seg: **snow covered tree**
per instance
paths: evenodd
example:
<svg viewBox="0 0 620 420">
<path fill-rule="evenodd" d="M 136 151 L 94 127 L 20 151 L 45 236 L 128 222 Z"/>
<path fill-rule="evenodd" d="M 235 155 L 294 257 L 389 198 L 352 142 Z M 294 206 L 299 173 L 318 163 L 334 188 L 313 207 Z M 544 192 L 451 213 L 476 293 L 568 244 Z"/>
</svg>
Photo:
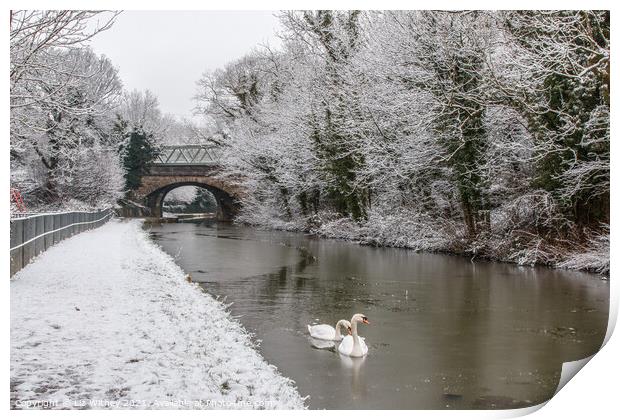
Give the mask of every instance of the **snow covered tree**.
<svg viewBox="0 0 620 420">
<path fill-rule="evenodd" d="M 141 184 L 141 178 L 146 172 L 149 164 L 153 162 L 157 156 L 158 152 L 153 143 L 153 135 L 146 133 L 143 129 L 135 127 L 126 132 L 125 122 L 121 120 L 117 125 L 117 130 L 127 135 L 125 142 L 121 146 L 121 153 L 123 165 L 125 172 L 125 187 L 128 193 L 132 190 L 137 189 Z"/>
<path fill-rule="evenodd" d="M 610 32 L 610 11 L 536 11 L 526 12 L 506 12 L 503 17 L 516 70 L 521 77 L 510 75 L 504 78 L 503 89 L 510 104 L 520 111 L 526 120 L 530 131 L 536 140 L 536 176 L 533 186 L 549 191 L 561 202 L 568 218 L 579 225 L 590 225 L 609 220 L 609 158 L 610 134 L 609 130 Z"/>
<path fill-rule="evenodd" d="M 195 97 L 198 112 L 211 115 L 218 119 L 231 123 L 237 118 L 244 116 L 251 116 L 254 107 L 260 100 L 263 93 L 262 81 L 264 77 L 261 73 L 259 59 L 256 54 L 249 54 L 229 64 L 223 69 L 205 73 L 197 83 L 199 91 Z"/>
<path fill-rule="evenodd" d="M 127 124 L 131 128 L 140 129 L 152 136 L 161 139 L 167 126 L 167 121 L 165 121 L 159 106 L 159 101 L 157 97 L 154 93 L 148 90 L 142 91 L 134 90 L 130 92 L 124 92 L 121 99 L 118 114 Z"/>
<path fill-rule="evenodd" d="M 79 200 L 84 206 L 109 205 L 115 202 L 123 186 L 118 182 L 121 175 L 120 164 L 113 141 L 111 116 L 121 89 L 121 84 L 116 71 L 109 59 L 95 55 L 85 44 L 92 37 L 111 26 L 116 14 L 78 11 L 11 11 L 11 65 L 10 72 L 11 92 L 10 101 L 11 123 L 11 183 L 21 190 L 29 207 L 64 206 L 72 200 Z M 101 167 L 100 162 L 107 162 L 106 166 Z M 88 165 L 92 165 L 92 171 L 87 171 Z"/>
<path fill-rule="evenodd" d="M 295 11 L 281 13 L 283 49 L 260 48 L 220 70 L 205 74 L 198 84 L 198 110 L 214 121 L 223 144 L 226 175 L 241 178 L 247 194 L 238 220 L 285 229 L 301 229 L 362 242 L 480 255 L 528 264 L 539 262 L 569 266 L 607 267 L 602 250 L 608 241 L 609 195 L 609 12 L 373 11 Z M 590 244 L 568 259 L 568 249 L 579 243 Z"/>
<path fill-rule="evenodd" d="M 91 53 L 84 50 L 86 42 L 100 32 L 108 29 L 112 24 L 117 14 L 82 11 L 11 11 L 10 49 L 10 69 L 11 149 L 13 154 L 17 156 L 23 148 L 25 139 L 31 139 L 48 130 L 48 112 L 57 109 L 65 114 L 82 115 L 89 113 L 98 114 L 107 109 L 109 104 L 115 100 L 121 86 L 116 76 L 116 71 L 108 60 L 103 57 L 97 59 Z M 72 94 L 71 92 L 86 86 L 91 89 L 89 101 L 59 101 L 59 96 Z M 94 25 L 91 24 L 97 18 L 103 18 Z"/>
<path fill-rule="evenodd" d="M 317 11 L 291 12 L 283 15 L 283 22 L 290 32 L 290 37 L 309 45 L 307 52 L 312 58 L 317 69 L 314 74 L 311 111 L 307 118 L 308 131 L 318 163 L 319 175 L 323 179 L 324 191 L 317 191 L 325 204 L 333 207 L 336 212 L 344 216 L 350 216 L 357 220 L 365 218 L 368 204 L 368 189 L 357 181 L 357 172 L 364 164 L 364 155 L 352 146 L 358 141 L 360 134 L 356 129 L 356 122 L 361 120 L 359 108 L 359 87 L 352 68 L 352 60 L 360 49 L 359 18 L 361 11 L 337 11 L 321 10 Z"/>
<path fill-rule="evenodd" d="M 364 115 L 373 122 L 368 129 L 377 140 L 369 145 L 380 154 L 391 153 L 390 159 L 404 164 L 394 170 L 403 178 L 398 188 L 416 195 L 417 203 L 429 203 L 423 210 L 431 213 L 438 203 L 438 188 L 446 199 L 453 200 L 455 191 L 469 237 L 473 237 L 489 223 L 488 181 L 484 170 L 488 138 L 484 123 L 486 110 L 488 85 L 485 66 L 488 31 L 484 29 L 488 19 L 484 14 L 476 12 L 389 12 L 373 17 L 372 46 L 364 58 L 364 72 L 375 81 L 370 88 L 373 93 L 372 98 L 380 98 L 380 103 L 367 105 L 375 114 Z M 400 112 L 405 115 L 393 113 L 401 104 L 405 104 Z M 412 112 L 412 118 L 406 118 L 407 111 Z M 443 181 L 451 182 L 453 188 L 448 187 Z M 378 110 L 384 118 L 376 118 Z M 382 108 L 393 112 L 381 113 Z"/>
</svg>

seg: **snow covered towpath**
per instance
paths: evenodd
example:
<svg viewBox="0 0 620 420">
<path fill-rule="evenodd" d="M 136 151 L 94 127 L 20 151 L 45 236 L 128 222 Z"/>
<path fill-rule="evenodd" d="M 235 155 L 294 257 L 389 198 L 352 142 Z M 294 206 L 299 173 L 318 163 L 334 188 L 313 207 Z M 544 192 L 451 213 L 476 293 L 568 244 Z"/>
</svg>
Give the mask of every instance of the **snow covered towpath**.
<svg viewBox="0 0 620 420">
<path fill-rule="evenodd" d="M 170 257 L 150 241 L 138 222 L 112 221 L 102 227 L 70 238 L 48 250 L 11 279 L 11 407 L 16 408 L 266 408 L 304 408 L 304 403 L 293 383 L 265 361 L 253 346 L 249 335 L 226 311 L 225 306 L 184 279 L 185 275 Z"/>
</svg>

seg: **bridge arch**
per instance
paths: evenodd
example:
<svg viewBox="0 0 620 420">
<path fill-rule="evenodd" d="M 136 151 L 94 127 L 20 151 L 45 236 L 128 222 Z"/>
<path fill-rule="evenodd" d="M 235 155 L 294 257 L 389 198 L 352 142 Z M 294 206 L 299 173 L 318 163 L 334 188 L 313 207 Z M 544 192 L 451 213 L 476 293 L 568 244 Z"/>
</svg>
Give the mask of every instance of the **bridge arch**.
<svg viewBox="0 0 620 420">
<path fill-rule="evenodd" d="M 161 146 L 158 156 L 148 168 L 148 172 L 141 176 L 141 186 L 131 192 L 131 197 L 144 207 L 140 212 L 156 217 L 163 217 L 163 201 L 166 195 L 174 189 L 183 186 L 194 186 L 207 189 L 214 195 L 218 205 L 218 220 L 225 221 L 232 220 L 238 211 L 243 193 L 241 180 L 230 176 L 223 176 L 223 168 L 220 161 L 221 148 L 217 146 L 193 145 Z"/>
<path fill-rule="evenodd" d="M 239 206 L 235 197 L 225 190 L 220 187 L 216 187 L 207 181 L 196 180 L 192 179 L 177 179 L 167 184 L 155 189 L 145 196 L 145 204 L 150 209 L 152 217 L 163 217 L 163 205 L 166 195 L 174 189 L 185 186 L 193 186 L 206 189 L 215 197 L 217 204 L 217 219 L 221 221 L 228 221 L 232 220 L 238 211 Z"/>
</svg>

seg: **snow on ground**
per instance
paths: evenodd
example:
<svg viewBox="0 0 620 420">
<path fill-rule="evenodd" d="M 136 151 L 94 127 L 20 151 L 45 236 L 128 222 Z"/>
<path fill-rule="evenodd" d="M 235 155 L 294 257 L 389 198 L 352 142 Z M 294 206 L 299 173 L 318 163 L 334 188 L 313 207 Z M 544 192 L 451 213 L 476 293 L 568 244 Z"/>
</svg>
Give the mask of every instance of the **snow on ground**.
<svg viewBox="0 0 620 420">
<path fill-rule="evenodd" d="M 98 229 L 80 234 L 51 248 L 11 279 L 11 406 L 15 408 L 48 407 L 55 408 L 74 407 L 227 408 L 303 408 L 304 404 L 292 381 L 282 376 L 260 356 L 244 328 L 229 316 L 224 305 L 201 290 L 197 285 L 186 282 L 184 273 L 167 254 L 150 241 L 138 222 L 112 221 Z"/>
</svg>

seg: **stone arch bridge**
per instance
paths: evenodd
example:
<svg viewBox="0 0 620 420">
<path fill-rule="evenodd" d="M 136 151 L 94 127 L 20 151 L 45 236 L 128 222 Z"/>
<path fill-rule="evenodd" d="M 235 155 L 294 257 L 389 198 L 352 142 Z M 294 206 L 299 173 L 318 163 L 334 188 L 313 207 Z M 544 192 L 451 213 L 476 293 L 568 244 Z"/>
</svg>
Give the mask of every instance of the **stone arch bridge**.
<svg viewBox="0 0 620 420">
<path fill-rule="evenodd" d="M 148 168 L 148 173 L 141 177 L 141 186 L 132 192 L 133 199 L 144 208 L 142 216 L 162 217 L 163 213 L 162 207 L 165 196 L 174 189 L 183 186 L 195 186 L 207 189 L 213 194 L 218 204 L 217 219 L 221 221 L 231 221 L 239 209 L 239 201 L 242 195 L 239 181 L 221 176 L 222 168 L 219 160 L 221 153 L 221 148 L 216 146 L 194 145 L 181 145 L 179 146 L 166 146 L 162 148 L 157 158 Z"/>
</svg>

